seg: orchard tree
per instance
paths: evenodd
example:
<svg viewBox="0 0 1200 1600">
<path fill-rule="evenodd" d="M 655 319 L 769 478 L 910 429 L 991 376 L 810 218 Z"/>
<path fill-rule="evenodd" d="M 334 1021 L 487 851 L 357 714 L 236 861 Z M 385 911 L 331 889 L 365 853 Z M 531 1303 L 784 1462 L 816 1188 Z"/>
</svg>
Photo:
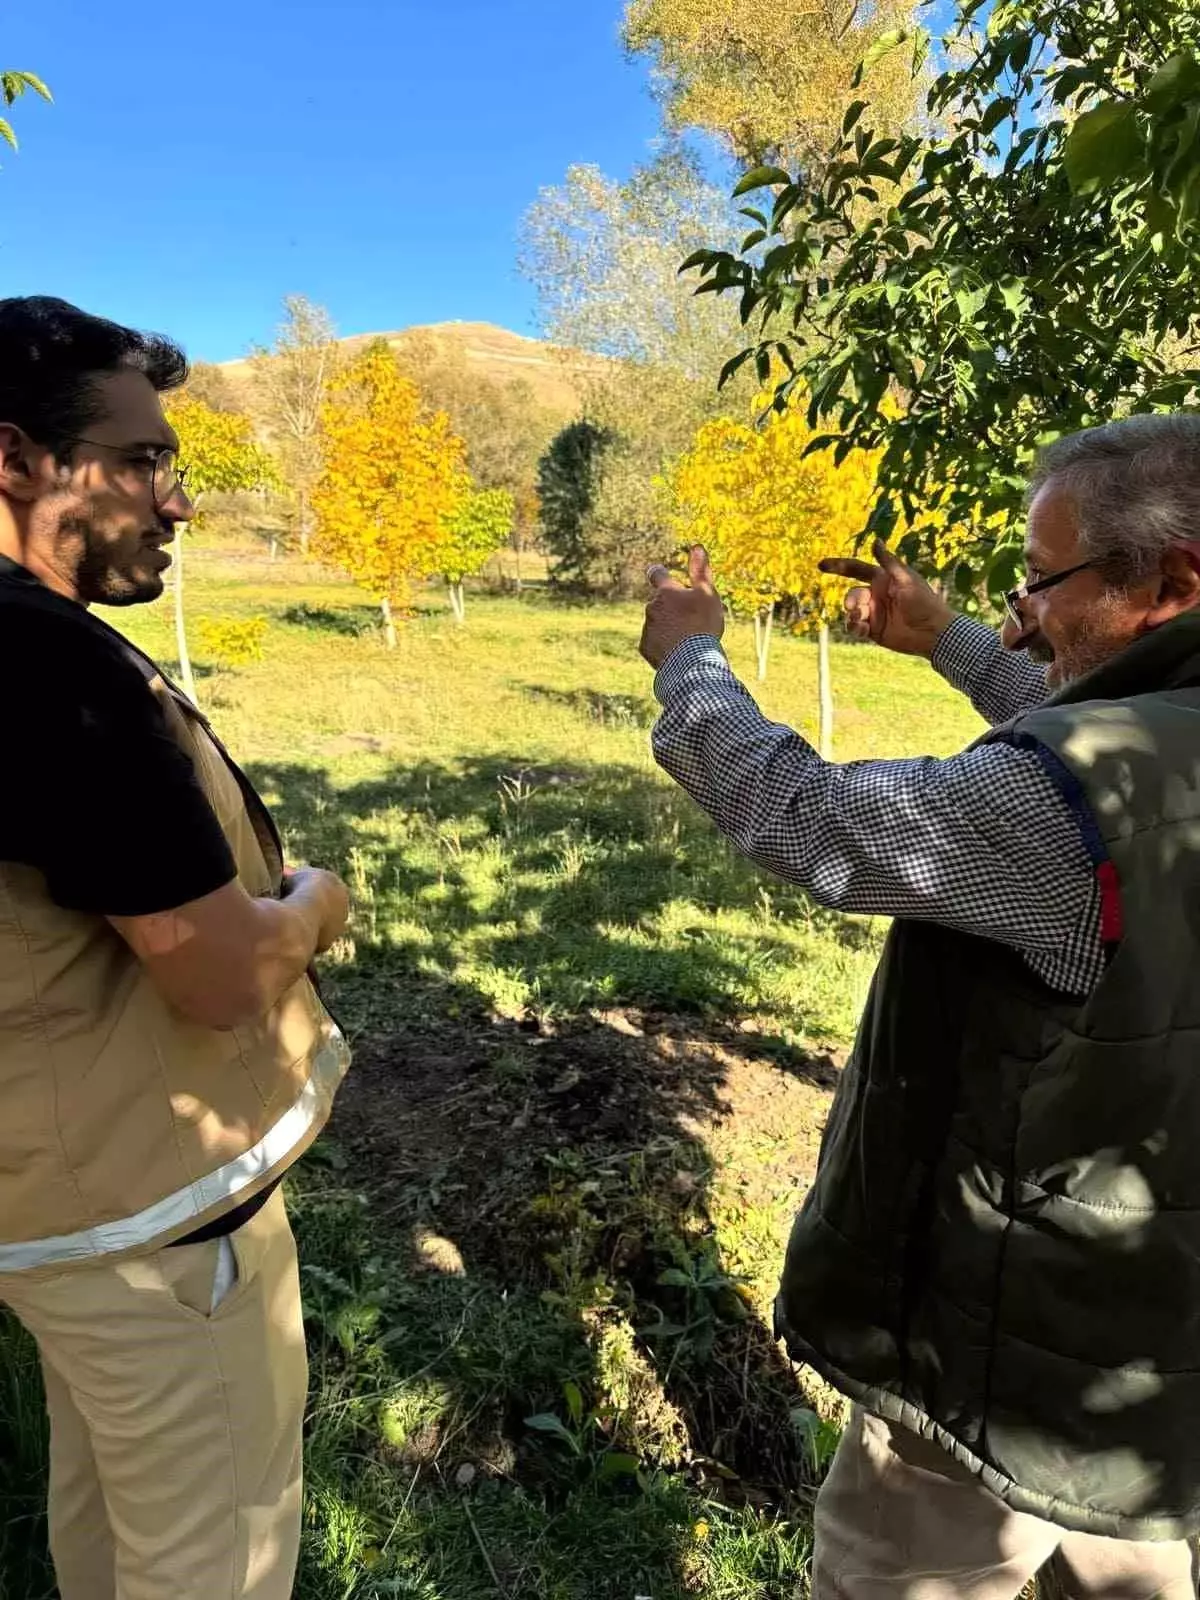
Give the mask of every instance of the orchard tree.
<svg viewBox="0 0 1200 1600">
<path fill-rule="evenodd" d="M 187 491 L 199 515 L 209 492 L 229 493 L 270 489 L 278 483 L 273 461 L 255 439 L 250 418 L 234 412 L 219 411 L 185 391 L 177 396 L 166 413 L 180 440 L 180 460 L 186 474 Z M 173 578 L 177 648 L 182 686 L 194 703 L 198 698 L 187 642 L 184 603 L 184 534 L 181 526 L 176 533 L 173 554 Z"/>
<path fill-rule="evenodd" d="M 588 523 L 598 491 L 601 458 L 614 442 L 611 433 L 585 418 L 568 425 L 557 434 L 538 463 L 537 487 L 542 543 L 552 559 L 551 578 L 554 583 L 583 585 L 587 582 L 589 566 Z"/>
<path fill-rule="evenodd" d="M 444 522 L 442 536 L 434 551 L 435 569 L 447 583 L 453 615 L 460 625 L 465 621 L 464 579 L 479 573 L 494 554 L 512 539 L 515 517 L 513 496 L 505 489 L 470 489 L 462 499 L 457 508 Z"/>
<path fill-rule="evenodd" d="M 913 26 L 914 0 L 700 0 L 628 0 L 623 33 L 629 50 L 651 58 L 668 126 L 678 129 L 696 128 L 714 136 L 737 161 L 747 164 L 782 161 L 807 166 L 824 155 L 853 96 L 849 80 L 858 61 L 894 30 Z M 913 124 L 922 89 L 903 61 L 894 58 L 882 63 L 871 84 L 874 121 L 881 132 L 900 133 Z"/>
<path fill-rule="evenodd" d="M 312 496 L 315 524 L 310 553 L 347 573 L 380 603 L 388 647 L 396 645 L 395 607 L 405 599 L 411 581 L 438 569 L 437 548 L 470 489 L 463 446 L 444 413 L 426 414 L 416 387 L 401 374 L 392 350 L 381 340 L 374 342 L 334 378 L 321 417 L 323 469 Z"/>
<path fill-rule="evenodd" d="M 708 383 L 714 367 L 739 347 L 738 324 L 734 309 L 696 299 L 677 271 L 681 256 L 725 237 L 731 247 L 740 235 L 724 192 L 705 175 L 695 158 L 685 148 L 672 145 L 666 154 L 620 183 L 591 165 L 569 167 L 563 184 L 543 189 L 523 218 L 519 265 L 536 292 L 541 329 L 551 341 L 641 368 L 665 365 Z M 603 383 L 605 367 L 595 368 L 593 379 Z"/>
<path fill-rule="evenodd" d="M 8 70 L 0 72 L 0 100 L 6 113 L 26 92 L 32 92 L 49 103 L 52 99 L 49 89 L 39 77 L 29 72 Z M 11 123 L 6 116 L 0 116 L 0 139 L 7 143 L 14 151 L 18 148 L 18 141 Z"/>
<path fill-rule="evenodd" d="M 521 528 L 529 529 L 538 461 L 563 418 L 542 407 L 531 384 L 523 378 L 492 376 L 471 359 L 461 341 L 433 327 L 405 331 L 393 346 L 402 373 L 414 382 L 427 409 L 446 412 L 454 431 L 464 441 L 468 469 L 477 488 L 507 490 L 522 511 Z"/>
<path fill-rule="evenodd" d="M 852 555 L 871 503 L 877 466 L 875 455 L 851 450 L 837 466 L 830 453 L 808 451 L 813 437 L 799 408 L 772 417 L 764 427 L 720 419 L 704 426 L 669 478 L 680 542 L 704 545 L 710 553 L 719 589 L 733 611 L 753 617 L 759 679 L 765 679 L 774 618 L 781 601 L 794 605 L 799 627 L 816 634 L 818 643 L 819 749 L 827 757 L 832 749 L 833 704 L 829 662 L 829 621 L 840 613 L 844 584 L 820 571 L 822 558 Z M 939 555 L 943 567 L 956 552 L 944 543 Z"/>
<path fill-rule="evenodd" d="M 299 294 L 284 297 L 284 316 L 272 347 L 252 350 L 250 361 L 253 378 L 253 405 L 258 419 L 270 439 L 281 464 L 283 480 L 293 509 L 300 554 L 308 554 L 313 522 L 312 496 L 322 469 L 320 428 L 322 412 L 339 357 L 336 330 L 327 311 Z"/>
<path fill-rule="evenodd" d="M 1185 0 L 957 0 L 955 26 L 938 53 L 949 64 L 928 90 L 929 131 L 881 137 L 865 97 L 852 103 L 823 164 L 795 175 L 768 166 L 747 173 L 736 192 L 774 191 L 746 210 L 755 226 L 738 251 L 699 251 L 684 265 L 701 271 L 700 292 L 731 290 L 756 338 L 725 370 L 753 360 L 762 381 L 784 362 L 774 405 L 803 404 L 820 448 L 882 452 L 870 526 L 884 534 L 901 518 L 909 524 L 908 555 L 948 524 L 985 529 L 974 557 L 994 592 L 1004 589 L 1020 556 L 1015 537 L 1027 472 L 1039 444 L 1123 413 L 1181 407 L 1200 400 L 1195 282 L 1200 260 L 1200 8 Z M 931 40 L 916 28 L 877 41 L 875 50 L 925 56 Z M 860 200 L 887 191 L 893 202 L 863 213 Z"/>
<path fill-rule="evenodd" d="M 631 573 L 658 554 L 665 533 L 655 482 L 692 439 L 697 428 L 730 404 L 715 393 L 712 374 L 741 347 L 742 337 L 734 306 L 711 298 L 697 299 L 677 269 L 682 255 L 724 236 L 731 248 L 740 235 L 727 198 L 684 149 L 672 146 L 662 157 L 619 183 L 592 167 L 571 167 L 563 184 L 543 190 L 525 218 L 521 265 L 537 291 L 542 328 L 552 341 L 601 357 L 586 366 L 582 399 L 586 422 L 609 440 L 592 488 L 582 535 L 571 534 L 576 547 L 561 575 L 610 591 L 625 589 Z M 564 548 L 553 503 L 547 517 L 553 546 Z M 582 435 L 568 434 L 555 443 L 553 455 Z"/>
</svg>

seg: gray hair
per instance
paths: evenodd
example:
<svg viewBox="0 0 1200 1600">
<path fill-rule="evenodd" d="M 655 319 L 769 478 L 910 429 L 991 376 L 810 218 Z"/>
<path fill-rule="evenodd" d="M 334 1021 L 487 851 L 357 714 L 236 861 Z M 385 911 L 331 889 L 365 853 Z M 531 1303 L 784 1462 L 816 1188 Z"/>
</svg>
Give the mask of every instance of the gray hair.
<svg viewBox="0 0 1200 1600">
<path fill-rule="evenodd" d="M 1040 452 L 1030 481 L 1029 500 L 1051 479 L 1070 495 L 1078 515 L 1080 546 L 1105 576 L 1116 584 L 1133 583 L 1158 570 L 1167 550 L 1185 541 L 1200 541 L 1200 414 L 1181 413 L 1134 415 L 1059 439 Z"/>
</svg>

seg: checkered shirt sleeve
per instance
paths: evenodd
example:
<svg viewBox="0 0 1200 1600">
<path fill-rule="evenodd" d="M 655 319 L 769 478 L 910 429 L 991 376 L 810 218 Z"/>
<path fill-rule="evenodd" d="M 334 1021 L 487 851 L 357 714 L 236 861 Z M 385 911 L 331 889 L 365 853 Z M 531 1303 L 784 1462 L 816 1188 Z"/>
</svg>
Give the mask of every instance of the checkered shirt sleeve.
<svg viewBox="0 0 1200 1600">
<path fill-rule="evenodd" d="M 931 658 L 933 667 L 957 689 L 968 696 L 977 712 L 992 726 L 997 726 L 1040 704 L 1046 697 L 1045 671 L 1024 653 L 1005 650 L 995 630 L 967 617 L 958 615 L 942 636 Z"/>
<path fill-rule="evenodd" d="M 654 688 L 663 710 L 651 736 L 655 760 L 692 796 L 739 851 L 773 874 L 800 885 L 822 904 L 847 912 L 930 920 L 1016 948 L 1037 975 L 1064 994 L 1087 994 L 1104 966 L 1095 874 L 1073 814 L 1035 752 L 996 742 L 951 757 L 828 763 L 795 731 L 767 720 L 732 671 L 716 637 L 686 639 L 659 669 Z M 939 665 L 946 676 L 996 712 L 1035 703 L 1028 672 L 1019 681 L 996 669 L 979 636 L 958 628 L 957 651 L 943 649 Z"/>
</svg>

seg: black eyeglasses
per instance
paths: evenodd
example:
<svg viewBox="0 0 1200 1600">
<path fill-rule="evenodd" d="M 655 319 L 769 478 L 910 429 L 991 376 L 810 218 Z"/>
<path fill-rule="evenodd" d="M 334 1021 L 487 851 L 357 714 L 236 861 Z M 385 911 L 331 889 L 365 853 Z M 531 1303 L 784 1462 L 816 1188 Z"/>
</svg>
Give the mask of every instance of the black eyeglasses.
<svg viewBox="0 0 1200 1600">
<path fill-rule="evenodd" d="M 83 437 L 63 439 L 64 444 L 84 444 L 96 448 L 114 451 L 132 463 L 152 467 L 151 481 L 152 493 L 156 507 L 162 508 L 176 492 L 186 492 L 187 470 L 179 466 L 178 453 L 167 446 L 156 452 L 149 453 Z"/>
<path fill-rule="evenodd" d="M 1046 591 L 1093 565 L 1092 561 L 1085 561 L 1074 566 L 1031 583 L 1027 580 L 1004 594 L 1004 601 L 1008 615 L 1018 629 L 1023 629 L 1025 625 L 1020 608 L 1022 602 L 1030 596 Z"/>
</svg>

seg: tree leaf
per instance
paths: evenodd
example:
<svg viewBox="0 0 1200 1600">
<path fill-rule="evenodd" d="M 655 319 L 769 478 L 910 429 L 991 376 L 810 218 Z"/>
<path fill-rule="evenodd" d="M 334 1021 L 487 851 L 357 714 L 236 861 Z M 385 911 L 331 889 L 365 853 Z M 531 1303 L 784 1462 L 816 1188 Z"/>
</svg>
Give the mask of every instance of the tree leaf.
<svg viewBox="0 0 1200 1600">
<path fill-rule="evenodd" d="M 1002 604 L 1004 593 L 1014 587 L 1018 580 L 1018 576 L 1024 569 L 1025 559 L 1023 545 L 1011 543 L 998 547 L 989 559 L 985 572 L 985 581 L 989 596 L 995 606 Z"/>
<path fill-rule="evenodd" d="M 764 187 L 789 184 L 792 180 L 787 172 L 777 166 L 761 166 L 753 169 L 745 174 L 736 185 L 731 196 L 736 199 L 745 194 Z"/>
<path fill-rule="evenodd" d="M 15 151 L 18 147 L 18 141 L 10 123 L 4 119 L 0 119 L 0 138 L 10 145 Z"/>
<path fill-rule="evenodd" d="M 43 80 L 35 74 L 28 72 L 19 72 L 15 75 L 25 88 L 30 89 L 46 101 L 52 103 L 52 95 Z"/>
<path fill-rule="evenodd" d="M 986 135 L 992 133 L 999 124 L 1009 118 L 1013 113 L 1016 103 L 1012 98 L 1003 96 L 996 99 L 988 108 L 980 122 L 980 132 Z"/>
<path fill-rule="evenodd" d="M 843 137 L 848 136 L 870 102 L 861 99 L 853 101 L 847 110 L 843 119 L 842 128 Z"/>
<path fill-rule="evenodd" d="M 1154 116 L 1162 116 L 1186 101 L 1200 95 L 1200 65 L 1191 53 L 1179 53 L 1170 58 L 1153 76 L 1142 98 L 1142 105 Z"/>
<path fill-rule="evenodd" d="M 1071 130 L 1065 143 L 1063 161 L 1071 187 L 1078 194 L 1087 194 L 1142 171 L 1145 163 L 1145 143 L 1134 104 L 1129 101 L 1110 100 L 1083 114 Z"/>
<path fill-rule="evenodd" d="M 636 1477 L 640 1470 L 640 1460 L 633 1455 L 617 1451 L 609 1451 L 604 1454 L 599 1464 L 598 1475 L 603 1482 L 616 1478 L 628 1476 Z"/>
<path fill-rule="evenodd" d="M 714 252 L 702 248 L 694 251 L 688 255 L 678 268 L 678 274 L 682 274 L 695 268 L 708 265 L 714 258 Z"/>
<path fill-rule="evenodd" d="M 568 1407 L 568 1413 L 573 1424 L 578 1428 L 583 1418 L 584 1408 L 582 1392 L 578 1384 L 573 1380 L 568 1379 L 563 1384 L 563 1391 Z"/>
<path fill-rule="evenodd" d="M 755 353 L 754 348 L 750 347 L 743 350 L 725 362 L 721 370 L 718 381 L 718 389 L 722 389 L 736 373 Z"/>
<path fill-rule="evenodd" d="M 862 71 L 868 71 L 881 60 L 912 37 L 912 30 L 903 26 L 883 31 L 872 43 L 864 53 L 861 64 Z"/>
<path fill-rule="evenodd" d="M 580 1446 L 574 1435 L 566 1427 L 558 1417 L 550 1413 L 542 1413 L 525 1418 L 525 1426 L 533 1430 L 556 1437 L 568 1445 L 574 1454 L 580 1454 Z"/>
</svg>

